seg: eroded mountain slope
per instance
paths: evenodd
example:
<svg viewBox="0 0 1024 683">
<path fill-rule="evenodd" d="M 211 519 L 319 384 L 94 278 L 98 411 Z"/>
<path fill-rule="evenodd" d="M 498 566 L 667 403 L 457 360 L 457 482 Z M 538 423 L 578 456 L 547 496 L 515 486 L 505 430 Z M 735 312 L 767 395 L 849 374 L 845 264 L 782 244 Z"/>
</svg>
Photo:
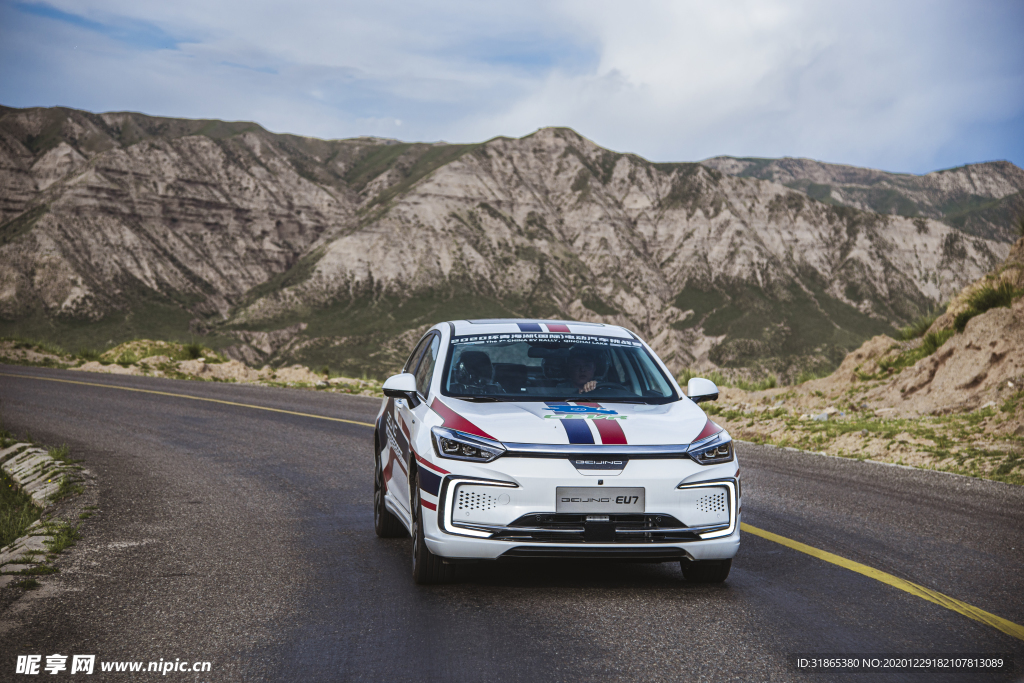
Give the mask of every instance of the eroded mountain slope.
<svg viewBox="0 0 1024 683">
<path fill-rule="evenodd" d="M 0 111 L 0 331 L 45 338 L 69 345 L 107 346 L 132 337 L 201 338 L 248 362 L 329 364 L 345 372 L 384 374 L 399 364 L 420 330 L 442 318 L 497 315 L 563 317 L 624 323 L 649 339 L 675 369 L 690 365 L 752 366 L 787 374 L 808 367 L 833 367 L 863 339 L 905 323 L 990 269 L 1006 254 L 1007 244 L 967 235 L 937 220 L 886 215 L 818 201 L 780 183 L 726 174 L 700 164 L 659 164 L 601 148 L 567 129 L 544 129 L 522 139 L 499 138 L 475 145 L 405 143 L 371 138 L 328 141 L 269 133 L 255 124 L 167 119 L 127 113 L 95 114 L 60 108 Z"/>
<path fill-rule="evenodd" d="M 817 200 L 885 214 L 934 218 L 973 235 L 1008 242 L 1016 240 L 1015 219 L 1024 213 L 1024 171 L 1006 160 L 968 165 L 921 175 L 901 174 L 795 158 L 778 159 L 715 157 L 701 163 L 728 174 L 770 180 L 804 192 Z"/>
<path fill-rule="evenodd" d="M 776 183 L 727 176 L 697 164 L 653 164 L 635 156 L 610 153 L 566 129 L 546 129 L 520 140 L 495 139 L 442 167 L 381 209 L 366 214 L 364 227 L 333 240 L 297 283 L 245 303 L 232 318 L 233 325 L 275 327 L 306 319 L 317 342 L 304 348 L 313 363 L 319 348 L 343 348 L 358 356 L 357 346 L 376 348 L 375 330 L 382 320 L 428 322 L 468 308 L 466 315 L 517 315 L 566 317 L 620 323 L 638 329 L 677 368 L 696 364 L 747 365 L 754 361 L 782 372 L 810 365 L 830 366 L 866 337 L 919 315 L 991 267 L 1007 246 L 966 236 L 942 223 L 887 216 L 819 203 Z M 402 297 L 402 292 L 428 292 L 424 299 Z"/>
</svg>

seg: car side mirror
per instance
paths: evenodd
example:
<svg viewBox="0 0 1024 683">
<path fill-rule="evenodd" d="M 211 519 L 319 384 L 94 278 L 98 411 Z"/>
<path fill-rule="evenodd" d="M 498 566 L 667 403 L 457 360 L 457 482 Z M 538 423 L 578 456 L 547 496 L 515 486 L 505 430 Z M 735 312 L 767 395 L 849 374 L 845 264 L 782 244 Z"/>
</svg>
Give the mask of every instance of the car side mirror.
<svg viewBox="0 0 1024 683">
<path fill-rule="evenodd" d="M 408 400 L 411 408 L 416 407 L 420 402 L 418 396 L 415 377 L 412 373 L 402 373 L 392 376 L 387 379 L 381 387 L 385 396 L 393 398 L 402 398 Z"/>
<path fill-rule="evenodd" d="M 702 378 L 692 378 L 688 381 L 687 388 L 687 395 L 693 402 L 697 403 L 717 400 L 719 396 L 719 390 L 716 384 L 709 380 Z"/>
</svg>

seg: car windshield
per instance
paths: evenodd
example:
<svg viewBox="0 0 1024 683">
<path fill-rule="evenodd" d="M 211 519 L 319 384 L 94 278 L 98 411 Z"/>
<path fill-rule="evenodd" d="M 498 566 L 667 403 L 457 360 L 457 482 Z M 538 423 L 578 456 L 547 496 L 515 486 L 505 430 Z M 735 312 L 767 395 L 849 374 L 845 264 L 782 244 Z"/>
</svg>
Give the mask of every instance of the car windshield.
<svg viewBox="0 0 1024 683">
<path fill-rule="evenodd" d="M 529 333 L 503 333 L 453 337 L 442 380 L 442 393 L 448 396 L 481 400 L 520 401 L 611 401 L 645 403 L 664 403 L 678 399 L 675 390 L 651 355 L 639 341 L 592 335 Z"/>
</svg>

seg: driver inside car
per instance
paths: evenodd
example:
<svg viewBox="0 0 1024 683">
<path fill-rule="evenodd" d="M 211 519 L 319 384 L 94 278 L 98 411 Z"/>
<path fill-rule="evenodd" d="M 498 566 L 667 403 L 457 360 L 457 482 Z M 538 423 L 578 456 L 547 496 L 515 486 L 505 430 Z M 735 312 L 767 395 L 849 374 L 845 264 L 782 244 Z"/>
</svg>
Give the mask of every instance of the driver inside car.
<svg viewBox="0 0 1024 683">
<path fill-rule="evenodd" d="M 589 346 L 577 345 L 570 350 L 566 366 L 568 380 L 557 385 L 559 389 L 575 389 L 578 394 L 588 393 L 594 390 L 598 383 L 596 377 L 603 374 L 605 369 L 604 359 L 599 352 Z"/>
</svg>

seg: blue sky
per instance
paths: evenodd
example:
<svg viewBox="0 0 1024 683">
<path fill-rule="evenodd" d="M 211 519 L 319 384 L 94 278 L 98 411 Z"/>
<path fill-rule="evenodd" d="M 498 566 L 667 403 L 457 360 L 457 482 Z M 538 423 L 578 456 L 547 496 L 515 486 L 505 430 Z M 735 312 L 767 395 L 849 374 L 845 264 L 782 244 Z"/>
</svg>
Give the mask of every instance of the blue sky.
<svg viewBox="0 0 1024 683">
<path fill-rule="evenodd" d="M 256 121 L 271 130 L 328 138 L 375 135 L 411 140 L 479 141 L 499 135 L 522 136 L 544 126 L 569 126 L 603 146 L 660 161 L 696 160 L 720 154 L 743 156 L 798 156 L 896 171 L 920 173 L 984 160 L 1007 159 L 1024 167 L 1024 2 L 915 2 L 806 2 L 797 0 L 618 2 L 563 0 L 512 3 L 383 1 L 374 3 L 179 0 L 173 3 L 132 0 L 0 1 L 0 104 L 18 107 L 60 105 L 96 111 L 133 110 L 155 115 Z"/>
</svg>

